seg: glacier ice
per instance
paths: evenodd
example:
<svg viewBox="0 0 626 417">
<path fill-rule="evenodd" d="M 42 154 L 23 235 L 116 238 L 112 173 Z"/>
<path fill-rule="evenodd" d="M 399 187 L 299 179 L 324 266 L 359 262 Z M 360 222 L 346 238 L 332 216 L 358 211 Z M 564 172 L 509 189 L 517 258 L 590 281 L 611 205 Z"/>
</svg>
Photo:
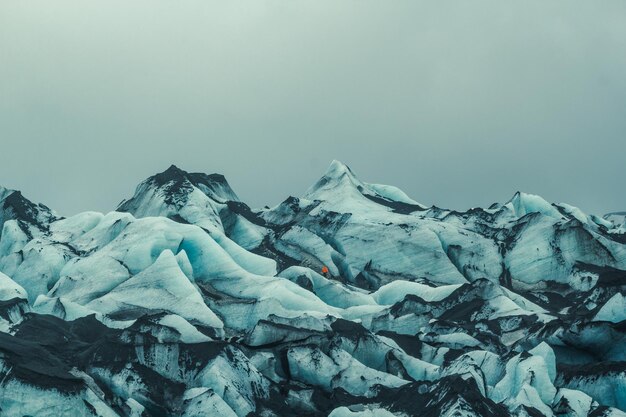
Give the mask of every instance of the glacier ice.
<svg viewBox="0 0 626 417">
<path fill-rule="evenodd" d="M 251 209 L 236 195 L 222 175 L 188 173 L 174 166 L 142 182 L 131 197 L 110 213 L 85 212 L 66 218 L 12 190 L 0 189 L 0 416 L 136 417 L 181 416 L 395 416 L 432 415 L 453 417 L 514 416 L 622 417 L 626 409 L 626 243 L 623 214 L 589 215 L 568 203 L 551 204 L 535 194 L 517 193 L 506 203 L 461 212 L 422 205 L 394 186 L 362 182 L 346 165 L 334 160 L 325 174 L 301 198 L 291 197 L 273 208 Z"/>
</svg>

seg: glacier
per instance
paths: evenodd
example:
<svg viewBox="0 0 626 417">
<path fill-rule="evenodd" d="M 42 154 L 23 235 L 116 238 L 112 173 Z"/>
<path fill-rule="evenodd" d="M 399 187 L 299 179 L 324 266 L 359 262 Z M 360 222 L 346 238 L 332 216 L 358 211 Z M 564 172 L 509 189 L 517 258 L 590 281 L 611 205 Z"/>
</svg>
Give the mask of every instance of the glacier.
<svg viewBox="0 0 626 417">
<path fill-rule="evenodd" d="M 134 194 L 109 213 L 85 212 L 67 218 L 11 189 L 0 188 L 0 416 L 137 417 L 272 416 L 625 417 L 626 413 L 626 231 L 624 212 L 595 216 L 566 203 L 551 203 L 536 195 L 517 191 L 508 201 L 462 212 L 419 203 L 394 186 L 362 182 L 346 164 L 334 160 L 322 177 L 299 197 L 290 196 L 277 206 L 255 209 L 242 202 L 221 174 L 188 173 L 174 165 L 138 184 Z"/>
</svg>

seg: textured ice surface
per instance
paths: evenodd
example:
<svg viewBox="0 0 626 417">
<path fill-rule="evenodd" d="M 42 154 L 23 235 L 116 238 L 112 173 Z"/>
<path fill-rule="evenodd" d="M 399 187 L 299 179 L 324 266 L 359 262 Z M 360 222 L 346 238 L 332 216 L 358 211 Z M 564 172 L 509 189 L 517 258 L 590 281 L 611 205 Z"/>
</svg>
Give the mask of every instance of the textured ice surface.
<svg viewBox="0 0 626 417">
<path fill-rule="evenodd" d="M 518 192 L 507 203 L 460 212 L 421 205 L 393 186 L 364 183 L 344 164 L 334 161 L 321 179 L 300 198 L 291 197 L 272 209 L 252 210 L 240 200 L 222 176 L 189 173 L 173 167 L 142 182 L 133 196 L 112 213 L 84 212 L 66 219 L 10 190 L 0 188 L 0 416 L 137 417 L 184 416 L 446 416 L 451 417 L 520 416 L 623 417 L 626 406 L 626 244 L 623 216 L 615 213 L 603 219 L 566 204 L 551 204 L 538 196 Z"/>
<path fill-rule="evenodd" d="M 27 299 L 27 294 L 25 290 L 21 286 L 14 282 L 11 278 L 4 274 L 0 272 L 0 301 L 7 301 L 12 300 L 16 298 L 23 299 Z"/>
<path fill-rule="evenodd" d="M 595 316 L 595 320 L 600 321 L 608 321 L 618 323 L 626 320 L 626 297 L 622 294 L 617 293 L 611 298 L 603 305 Z"/>
</svg>

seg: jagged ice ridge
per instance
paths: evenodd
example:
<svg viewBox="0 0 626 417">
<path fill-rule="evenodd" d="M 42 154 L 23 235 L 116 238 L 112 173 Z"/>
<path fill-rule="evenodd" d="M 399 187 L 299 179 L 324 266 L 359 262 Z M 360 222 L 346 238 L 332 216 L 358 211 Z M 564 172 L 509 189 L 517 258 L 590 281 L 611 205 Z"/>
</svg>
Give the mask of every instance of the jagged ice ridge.
<svg viewBox="0 0 626 417">
<path fill-rule="evenodd" d="M 508 202 L 461 212 L 418 203 L 394 186 L 364 183 L 344 164 L 334 160 L 325 174 L 301 198 L 291 197 L 273 208 L 253 209 L 240 200 L 222 175 L 188 173 L 174 166 L 141 182 L 134 195 L 110 213 L 86 212 L 65 219 L 44 205 L 31 202 L 19 192 L 0 187 L 0 415 L 4 417 L 311 416 L 354 417 L 427 416 L 626 417 L 626 213 L 592 216 L 569 204 L 551 204 L 538 196 L 517 192 Z"/>
</svg>

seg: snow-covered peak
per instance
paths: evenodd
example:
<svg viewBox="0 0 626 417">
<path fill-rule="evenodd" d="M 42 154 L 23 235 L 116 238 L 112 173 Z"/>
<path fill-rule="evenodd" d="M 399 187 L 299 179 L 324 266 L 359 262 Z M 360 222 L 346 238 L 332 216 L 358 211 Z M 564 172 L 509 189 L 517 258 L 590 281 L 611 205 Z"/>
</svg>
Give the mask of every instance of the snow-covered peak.
<svg viewBox="0 0 626 417">
<path fill-rule="evenodd" d="M 20 191 L 8 189 L 0 186 L 0 232 L 5 222 L 9 220 L 17 220 L 25 223 L 30 226 L 34 226 L 40 229 L 45 229 L 49 223 L 59 218 L 51 209 L 42 204 L 36 204 L 24 197 Z"/>
<path fill-rule="evenodd" d="M 564 221 L 575 220 L 594 228 L 601 226 L 607 229 L 611 229 L 614 225 L 609 221 L 598 216 L 586 214 L 579 208 L 566 203 L 551 204 L 540 196 L 521 192 L 518 192 L 506 203 L 499 208 L 507 210 L 518 219 L 532 213 L 538 213 L 554 219 L 558 221 Z"/>
<path fill-rule="evenodd" d="M 48 212 L 11 190 L 0 189 L 0 214 L 4 223 L 0 246 L 0 415 L 9 417 L 94 416 L 106 417 L 203 416 L 405 416 L 522 417 L 537 416 L 616 417 L 625 415 L 626 347 L 625 325 L 626 239 L 610 224 L 567 204 L 550 204 L 536 195 L 517 193 L 507 204 L 459 212 L 421 206 L 396 187 L 362 182 L 346 165 L 334 160 L 325 174 L 303 199 L 289 198 L 273 209 L 254 211 L 238 199 L 222 175 L 191 174 L 173 166 L 141 183 L 132 199 L 119 208 L 132 213 L 84 213 L 46 223 L 44 229 L 27 222 Z"/>
<path fill-rule="evenodd" d="M 371 184 L 361 181 L 347 165 L 337 160 L 333 160 L 324 175 L 304 193 L 303 199 L 313 201 L 317 200 L 325 203 L 326 208 L 334 211 L 351 213 L 375 209 L 408 213 L 427 209 L 426 207 L 409 198 L 403 191 L 394 186 L 379 184 Z"/>
<path fill-rule="evenodd" d="M 333 160 L 323 176 L 312 186 L 305 193 L 304 198 L 310 200 L 325 200 L 328 196 L 330 192 L 340 189 L 343 191 L 348 191 L 352 189 L 358 192 L 358 187 L 363 185 L 353 173 L 349 167 L 341 162 L 336 160 Z"/>
<path fill-rule="evenodd" d="M 324 176 L 331 178 L 337 178 L 341 177 L 345 175 L 349 175 L 355 178 L 355 177 L 351 170 L 347 165 L 342 162 L 337 160 L 333 160 L 329 166 Z"/>
<path fill-rule="evenodd" d="M 166 184 L 173 181 L 176 182 L 185 181 L 191 183 L 194 187 L 198 188 L 209 197 L 217 201 L 223 202 L 228 201 L 240 201 L 237 195 L 232 189 L 223 175 L 219 174 L 189 173 L 173 165 L 165 171 L 155 176 L 155 180 L 162 184 Z"/>
<path fill-rule="evenodd" d="M 521 192 L 518 191 L 504 206 L 510 210 L 517 217 L 522 217 L 528 214 L 535 213 L 540 213 L 553 218 L 558 219 L 563 217 L 556 208 L 540 196 Z"/>
<path fill-rule="evenodd" d="M 189 173 L 173 165 L 166 170 L 151 177 L 140 183 L 131 199 L 123 201 L 116 210 L 130 213 L 137 217 L 164 216 L 190 223 L 199 224 L 204 220 L 208 220 L 208 224 L 222 228 L 219 214 L 221 207 L 229 202 L 239 202 L 239 199 L 222 174 Z"/>
<path fill-rule="evenodd" d="M 615 225 L 611 222 L 601 217 L 594 215 L 589 215 L 585 214 L 582 210 L 574 206 L 564 203 L 561 203 L 553 205 L 562 213 L 571 218 L 573 218 L 583 223 L 590 225 L 601 226 L 607 229 L 612 229 Z"/>
<path fill-rule="evenodd" d="M 130 213 L 136 218 L 153 217 L 166 217 L 180 223 L 186 223 L 199 226 L 221 245 L 227 251 L 238 257 L 242 263 L 247 264 L 246 259 L 251 259 L 252 264 L 258 261 L 259 256 L 245 251 L 241 246 L 248 248 L 257 246 L 263 239 L 265 230 L 254 222 L 263 223 L 247 205 L 241 202 L 222 175 L 218 174 L 189 173 L 173 165 L 165 171 L 148 178 L 138 186 L 134 195 L 131 199 L 121 203 L 117 210 Z"/>
<path fill-rule="evenodd" d="M 121 203 L 119 207 L 120 211 L 129 211 L 134 205 L 137 199 L 141 199 L 142 195 L 155 192 L 159 194 L 163 197 L 165 203 L 169 205 L 184 205 L 192 192 L 197 189 L 214 201 L 222 203 L 229 201 L 239 201 L 239 199 L 226 180 L 224 176 L 219 174 L 189 173 L 172 164 L 167 170 L 152 176 L 141 183 L 137 188 L 135 194 L 132 199 Z"/>
</svg>

